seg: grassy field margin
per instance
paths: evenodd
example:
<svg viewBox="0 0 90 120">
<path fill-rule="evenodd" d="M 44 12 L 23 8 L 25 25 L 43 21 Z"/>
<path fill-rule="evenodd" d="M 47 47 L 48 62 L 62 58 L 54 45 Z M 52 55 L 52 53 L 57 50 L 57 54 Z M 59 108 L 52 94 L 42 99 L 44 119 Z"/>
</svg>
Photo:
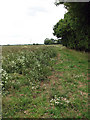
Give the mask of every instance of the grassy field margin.
<svg viewBox="0 0 90 120">
<path fill-rule="evenodd" d="M 60 45 L 56 45 L 52 46 L 25 46 L 13 48 L 7 47 L 3 48 L 3 61 L 4 63 L 2 68 L 9 72 L 5 74 L 4 81 L 3 104 L 3 118 L 23 118 L 35 118 L 88 118 L 88 81 L 87 77 L 88 73 L 88 54 L 83 52 L 79 52 L 74 50 L 68 49 L 67 48 Z M 18 65 L 19 61 L 15 64 L 11 61 L 15 60 L 16 56 L 14 58 L 12 53 L 17 54 L 18 51 L 20 51 L 19 56 L 20 54 L 21 58 L 17 58 L 22 62 Z M 23 58 L 22 58 L 23 53 L 20 52 L 24 50 L 26 56 L 23 57 L 27 58 L 28 58 L 28 63 L 22 61 Z M 40 69 L 38 68 L 42 68 L 41 73 L 43 70 L 43 74 L 38 74 L 40 73 L 36 72 L 35 75 L 33 71 L 38 70 Z M 28 56 L 25 51 L 29 51 L 33 51 L 32 56 Z M 26 64 L 28 69 L 23 69 L 23 67 L 25 67 L 23 63 L 25 63 Z M 38 52 L 39 57 L 37 59 L 36 56 L 37 52 L 35 51 L 39 51 Z M 33 58 L 31 59 L 35 61 L 29 61 L 29 58 Z M 29 75 L 28 71 L 33 74 Z M 28 66 L 30 62 L 31 62 L 31 66 Z M 45 56 L 47 57 L 43 59 L 44 55 Z M 11 64 L 14 67 L 10 67 Z M 10 68 L 10 71 L 8 71 L 8 68 Z M 8 80 L 8 77 L 10 81 L 5 81 Z M 16 66 L 19 66 L 18 69 Z M 10 64 L 8 63 L 10 60 Z M 39 63 L 37 62 L 42 61 Z M 52 52 L 49 51 L 52 50 Z M 8 76 L 9 73 L 10 76 Z M 5 65 L 7 64 L 8 66 Z M 45 67 L 46 64 L 46 69 Z M 31 67 L 30 69 L 28 68 Z"/>
</svg>

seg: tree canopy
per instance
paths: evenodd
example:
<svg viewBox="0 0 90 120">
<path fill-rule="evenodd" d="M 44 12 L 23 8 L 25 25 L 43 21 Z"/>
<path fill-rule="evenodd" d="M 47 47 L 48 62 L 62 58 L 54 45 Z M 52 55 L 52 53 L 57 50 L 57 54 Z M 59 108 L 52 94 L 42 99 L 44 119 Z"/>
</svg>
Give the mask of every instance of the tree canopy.
<svg viewBox="0 0 90 120">
<path fill-rule="evenodd" d="M 63 3 L 59 2 L 57 3 L 56 1 L 56 5 L 63 4 L 64 4 L 64 7 L 69 11 L 64 15 L 64 19 L 59 20 L 56 24 L 53 29 L 54 31 L 54 33 L 53 33 L 57 38 L 62 37 L 62 44 L 70 48 L 81 50 L 87 50 L 85 51 L 89 50 L 88 45 L 89 41 L 88 40 L 90 28 L 89 23 L 88 13 L 89 3 L 87 2 L 88 3 L 83 2 L 79 3 L 80 2 L 69 2 L 69 3 L 67 2 Z"/>
</svg>

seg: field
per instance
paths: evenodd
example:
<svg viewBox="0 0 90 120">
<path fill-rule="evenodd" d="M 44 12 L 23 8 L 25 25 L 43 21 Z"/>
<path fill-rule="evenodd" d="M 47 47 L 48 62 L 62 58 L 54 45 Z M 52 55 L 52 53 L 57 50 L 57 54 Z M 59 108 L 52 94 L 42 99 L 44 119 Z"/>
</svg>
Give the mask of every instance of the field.
<svg viewBox="0 0 90 120">
<path fill-rule="evenodd" d="M 81 52 L 69 49 L 66 48 L 61 45 L 52 45 L 48 46 L 42 45 L 30 45 L 26 46 L 22 45 L 24 46 L 3 46 L 2 51 L 2 82 L 3 90 L 2 105 L 3 115 L 2 113 L 3 118 L 88 118 L 88 77 L 87 79 L 88 73 L 88 54 L 84 52 Z"/>
</svg>

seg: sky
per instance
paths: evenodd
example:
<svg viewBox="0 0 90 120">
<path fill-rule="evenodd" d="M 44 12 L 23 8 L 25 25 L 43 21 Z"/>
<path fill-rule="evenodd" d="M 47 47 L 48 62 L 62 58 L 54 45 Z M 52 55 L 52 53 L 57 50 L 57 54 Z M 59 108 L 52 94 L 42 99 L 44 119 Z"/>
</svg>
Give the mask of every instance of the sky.
<svg viewBox="0 0 90 120">
<path fill-rule="evenodd" d="M 55 3 L 54 5 L 55 0 L 0 0 L 0 45 L 13 44 L 31 44 L 36 43 L 43 44 L 45 39 L 48 38 L 52 38 L 56 39 L 55 35 L 54 37 L 53 34 L 53 27 L 60 19 L 64 18 L 64 14 L 66 13 L 66 10 L 63 5 L 56 6 Z"/>
</svg>

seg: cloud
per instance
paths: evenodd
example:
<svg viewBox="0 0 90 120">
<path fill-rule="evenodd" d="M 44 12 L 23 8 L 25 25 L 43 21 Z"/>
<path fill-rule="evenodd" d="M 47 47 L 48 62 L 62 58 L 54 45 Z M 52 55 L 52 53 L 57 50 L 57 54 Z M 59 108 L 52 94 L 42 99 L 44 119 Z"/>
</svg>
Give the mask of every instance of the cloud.
<svg viewBox="0 0 90 120">
<path fill-rule="evenodd" d="M 7 0 L 1 0 L 0 3 L 0 39 L 0 44 L 10 44 L 31 43 L 43 43 L 45 38 L 47 37 L 52 38 L 50 37 L 54 37 L 52 33 L 53 33 L 53 27 L 60 19 L 64 17 L 65 9 L 63 6 L 64 5 L 61 5 L 57 7 L 54 4 L 54 0 Z"/>
<path fill-rule="evenodd" d="M 28 14 L 29 16 L 33 16 L 37 15 L 37 13 L 43 12 L 43 13 L 48 11 L 44 8 L 42 7 L 37 6 L 39 7 L 35 6 L 37 7 L 30 7 L 28 10 Z"/>
</svg>

